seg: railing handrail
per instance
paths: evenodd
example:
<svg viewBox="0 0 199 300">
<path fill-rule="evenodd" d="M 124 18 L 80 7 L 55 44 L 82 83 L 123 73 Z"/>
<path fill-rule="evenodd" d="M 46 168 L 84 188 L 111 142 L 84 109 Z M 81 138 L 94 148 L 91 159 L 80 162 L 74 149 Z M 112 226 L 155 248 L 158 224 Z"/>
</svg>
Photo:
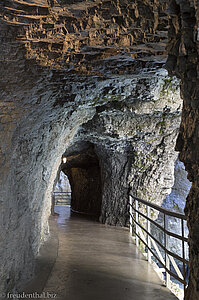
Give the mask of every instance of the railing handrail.
<svg viewBox="0 0 199 300">
<path fill-rule="evenodd" d="M 54 199 L 55 205 L 60 205 L 58 204 L 66 205 L 70 205 L 71 201 L 71 193 L 72 195 L 71 191 L 63 192 L 65 191 L 61 192 L 63 191 L 57 192 L 59 191 L 53 191 L 52 196 Z"/>
<path fill-rule="evenodd" d="M 148 261 L 151 262 L 153 255 L 157 260 L 163 267 L 166 273 L 166 286 L 170 288 L 170 276 L 172 276 L 184 285 L 184 291 L 187 283 L 186 278 L 186 265 L 188 265 L 188 261 L 185 257 L 185 247 L 184 243 L 189 241 L 184 235 L 184 221 L 188 220 L 185 215 L 168 210 L 148 201 L 139 198 L 130 193 L 130 199 L 129 203 L 130 207 L 130 229 L 131 235 L 134 231 L 136 240 L 136 246 L 139 246 L 139 240 L 148 248 L 147 255 Z M 182 257 L 171 251 L 168 246 L 168 237 L 174 237 L 179 240 L 182 244 Z M 181 225 L 181 235 L 179 234 L 173 233 L 168 230 L 168 216 L 174 217 L 180 219 Z M 164 244 L 161 244 L 151 233 L 151 223 L 158 227 L 164 234 Z M 163 222 L 164 226 L 161 226 L 152 219 L 151 214 L 151 207 L 164 215 Z M 146 228 L 139 223 L 139 216 L 145 217 L 146 222 Z M 139 202 L 146 206 L 146 213 L 139 211 Z M 175 261 L 174 258 L 182 262 L 183 264 L 183 270 L 181 271 Z M 164 253 L 164 259 L 158 248 L 160 245 Z M 176 274 L 170 269 L 170 265 L 172 265 L 176 273 Z M 133 198 L 134 199 L 135 207 L 133 204 Z M 133 223 L 134 225 L 134 230 L 133 229 Z M 153 243 L 153 248 L 151 247 Z"/>
<path fill-rule="evenodd" d="M 60 193 L 61 194 L 71 194 L 71 191 L 65 192 L 59 191 L 61 192 L 55 191 L 52 193 L 56 194 Z"/>
<path fill-rule="evenodd" d="M 135 199 L 142 203 L 155 209 L 158 210 L 158 211 L 170 216 L 179 218 L 180 219 L 187 220 L 187 216 L 186 216 L 183 214 L 171 211 L 167 209 L 161 207 L 156 204 L 150 202 L 139 198 L 136 196 L 130 193 L 130 197 L 131 196 Z"/>
</svg>

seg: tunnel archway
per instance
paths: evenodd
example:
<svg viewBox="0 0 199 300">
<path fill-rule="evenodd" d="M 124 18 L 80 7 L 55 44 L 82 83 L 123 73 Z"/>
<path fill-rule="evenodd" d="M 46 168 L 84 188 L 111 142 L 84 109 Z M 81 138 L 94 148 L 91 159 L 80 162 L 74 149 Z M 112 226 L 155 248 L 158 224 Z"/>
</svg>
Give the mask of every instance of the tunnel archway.
<svg viewBox="0 0 199 300">
<path fill-rule="evenodd" d="M 2 95 L 3 105 L 2 141 L 6 141 L 1 150 L 2 160 L 3 195 L 2 199 L 3 219 L 2 241 L 6 240 L 6 246 L 2 246 L 2 261 L 5 261 L 1 274 L 1 290 L 10 289 L 11 285 L 7 287 L 6 278 L 8 271 L 14 277 L 13 282 L 23 274 L 31 273 L 30 262 L 38 252 L 41 242 L 45 240 L 48 233 L 48 219 L 50 212 L 52 184 L 60 162 L 60 158 L 68 142 L 75 134 L 78 127 L 94 116 L 95 112 L 99 114 L 106 109 L 116 122 L 111 121 L 109 116 L 104 119 L 102 114 L 98 123 L 93 128 L 97 128 L 96 137 L 100 135 L 99 124 L 102 124 L 102 134 L 108 136 L 110 141 L 121 142 L 125 131 L 136 142 L 145 138 L 137 133 L 141 131 L 143 123 L 147 124 L 145 117 L 152 108 L 134 108 L 130 106 L 130 98 L 138 100 L 145 106 L 150 97 L 140 87 L 154 86 L 152 82 L 146 82 L 141 78 L 137 88 L 131 77 L 127 78 L 136 93 L 132 93 L 126 82 L 122 86 L 121 79 L 130 73 L 141 74 L 136 65 L 149 66 L 151 77 L 152 71 L 159 65 L 161 60 L 157 59 L 155 65 L 150 66 L 148 55 L 163 53 L 165 34 L 161 29 L 166 29 L 167 23 L 162 12 L 166 4 L 162 4 L 158 7 L 145 4 L 143 9 L 142 4 L 134 7 L 130 16 L 134 17 L 131 23 L 126 17 L 121 21 L 120 15 L 112 22 L 113 36 L 107 31 L 103 42 L 98 25 L 100 20 L 102 28 L 107 22 L 106 8 L 96 11 L 96 22 L 94 27 L 99 35 L 94 40 L 92 34 L 87 41 L 96 47 L 78 48 L 77 36 L 80 36 L 80 46 L 85 37 L 82 28 L 75 26 L 76 34 L 71 29 L 71 19 L 66 16 L 69 23 L 65 22 L 63 15 L 59 16 L 57 6 L 55 9 L 60 22 L 60 33 L 53 34 L 55 43 L 52 48 L 52 39 L 43 40 L 44 30 L 37 30 L 43 26 L 54 28 L 54 24 L 46 24 L 43 20 L 43 15 L 37 16 L 36 20 L 41 22 L 39 27 L 31 25 L 34 19 L 28 12 L 31 4 L 14 1 L 17 8 L 26 15 L 26 19 L 29 23 L 21 23 L 20 19 L 24 16 L 13 18 L 14 24 L 10 21 L 10 5 L 1 4 L 5 18 L 1 24 L 3 37 L 2 50 L 2 72 L 4 76 L 6 88 Z M 102 221 L 115 224 L 124 223 L 119 221 L 124 219 L 121 213 L 126 205 L 127 193 L 127 173 L 121 162 L 127 165 L 126 161 L 121 159 L 119 153 L 114 163 L 111 154 L 102 165 L 106 170 L 113 169 L 113 176 L 110 178 L 110 172 L 103 177 L 103 184 L 105 182 Z M 182 155 L 187 161 L 186 165 L 189 169 L 189 176 L 193 177 L 196 154 L 186 150 L 192 145 L 190 141 L 189 118 L 197 124 L 193 117 L 194 111 L 189 111 L 190 99 L 189 94 L 190 74 L 194 74 L 189 61 L 187 85 L 185 79 L 181 89 L 187 98 L 187 106 L 184 111 L 184 126 L 188 133 L 178 139 L 178 149 L 186 151 Z M 185 35 L 185 39 L 191 45 L 187 36 L 196 36 L 186 32 L 189 28 L 180 32 L 181 22 L 181 16 L 179 16 L 179 25 L 174 10 L 172 14 L 174 19 L 170 23 L 173 39 L 170 43 L 171 57 L 171 67 L 177 71 L 178 43 L 180 49 L 184 51 L 184 38 L 180 41 L 180 35 Z M 189 224 L 194 232 L 191 236 L 192 252 L 198 249 L 193 241 L 198 241 L 194 238 L 198 228 L 195 223 L 197 219 L 194 212 Z M 38 7 L 38 1 L 32 1 L 34 9 L 45 12 L 47 21 L 54 19 L 53 11 L 45 7 Z M 126 111 L 126 107 L 122 107 L 122 100 L 126 98 L 129 109 L 126 115 L 121 115 L 123 122 L 119 119 L 119 112 L 113 115 L 116 106 L 121 107 L 121 111 Z M 184 26 L 189 23 L 195 12 L 187 6 L 188 13 L 183 9 L 182 13 Z M 192 211 L 192 199 L 196 198 L 197 190 L 192 189 L 187 206 L 187 214 Z M 161 120 L 157 124 L 161 135 L 168 124 L 163 113 Z M 137 126 L 124 130 L 123 123 L 130 124 L 135 123 L 135 110 L 139 116 Z M 152 140 L 156 143 L 156 138 L 148 132 L 144 135 L 149 138 L 146 142 L 149 148 Z M 185 67 L 183 52 L 181 50 L 179 62 L 183 71 Z M 63 51 L 54 47 L 61 48 L 59 37 L 65 33 L 67 39 L 63 38 Z M 143 170 L 142 158 L 138 154 L 137 165 L 139 169 Z M 129 24 L 133 24 L 132 33 L 130 29 L 128 37 L 125 26 Z M 116 178 L 124 176 L 121 184 L 117 186 Z M 170 140 L 163 138 L 161 146 L 169 144 Z M 160 36 L 152 34 L 156 27 L 160 30 Z M 135 53 L 129 52 L 131 45 L 136 45 Z M 75 49 L 65 47 L 68 40 L 70 45 L 74 45 Z M 77 11 L 74 10 L 73 22 L 76 22 Z M 83 15 L 83 19 L 90 11 L 94 8 L 89 8 Z M 193 98 L 198 95 L 193 85 Z M 28 40 L 30 32 L 36 40 Z M 9 249 L 11 259 L 7 259 L 7 249 Z M 118 74 L 118 84 L 115 80 L 114 74 Z M 154 49 L 150 46 L 149 41 L 154 42 Z M 125 47 L 130 56 L 126 58 Z M 18 47 L 12 43 L 17 39 Z M 165 84 L 161 92 L 165 95 Z M 145 98 L 138 98 L 139 94 L 143 94 Z M 195 278 L 192 286 L 197 286 Z M 137 21 L 140 28 L 140 33 L 136 25 Z M 143 32 L 147 26 L 150 31 Z M 161 48 L 157 49 L 159 39 Z M 23 209 L 23 218 L 19 208 Z M 193 254 L 193 263 L 197 260 Z M 115 31 L 118 35 L 116 44 Z M 194 60 L 193 52 L 189 55 Z M 85 169 L 79 166 L 76 170 Z M 145 59 L 137 60 L 137 56 Z M 85 73 L 92 77 L 84 77 Z M 197 101 L 193 101 L 192 105 L 196 105 Z M 99 137 L 99 145 L 103 142 Z M 108 40 L 110 48 L 106 47 Z M 73 63 L 75 73 L 73 78 Z M 23 11 L 19 8 L 23 4 Z M 189 160 L 192 154 L 193 161 Z M 157 109 L 159 107 L 149 104 Z M 64 30 L 67 25 L 69 30 Z M 148 128 L 153 127 L 148 123 Z M 142 47 L 146 41 L 146 47 Z M 97 14 L 103 12 L 102 16 Z M 103 94 L 103 98 L 98 97 Z M 193 134 L 198 132 L 193 130 Z"/>
<path fill-rule="evenodd" d="M 62 161 L 61 169 L 68 177 L 71 187 L 72 192 L 71 199 L 71 209 L 73 212 L 85 214 L 96 217 L 98 220 L 101 214 L 102 195 L 101 172 L 100 167 L 99 160 L 95 152 L 94 145 L 90 143 L 83 143 L 81 146 L 79 151 L 71 149 L 65 152 L 64 156 L 65 160 Z"/>
</svg>

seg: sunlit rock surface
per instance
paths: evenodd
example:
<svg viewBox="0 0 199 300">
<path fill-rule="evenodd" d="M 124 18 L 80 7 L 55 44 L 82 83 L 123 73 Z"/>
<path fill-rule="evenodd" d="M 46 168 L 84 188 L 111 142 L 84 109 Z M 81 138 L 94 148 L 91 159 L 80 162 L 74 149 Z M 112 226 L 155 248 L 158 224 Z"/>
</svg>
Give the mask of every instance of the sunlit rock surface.
<svg viewBox="0 0 199 300">
<path fill-rule="evenodd" d="M 178 212 L 184 214 L 184 210 L 186 202 L 186 199 L 191 188 L 192 184 L 187 178 L 188 173 L 186 172 L 185 167 L 183 163 L 177 159 L 175 163 L 174 176 L 175 180 L 170 194 L 166 196 L 166 198 L 164 201 L 162 206 L 172 211 Z"/>
<path fill-rule="evenodd" d="M 187 178 L 187 173 L 184 164 L 177 159 L 175 163 L 174 176 L 174 184 L 171 190 L 171 193 L 166 196 L 162 204 L 162 207 L 171 211 L 179 213 L 184 214 L 184 210 L 186 202 L 187 197 L 191 188 L 191 182 Z M 181 220 L 175 217 L 168 216 L 168 230 L 179 235 L 182 235 L 182 227 Z M 168 237 L 168 249 L 181 257 L 182 255 L 182 242 L 174 237 Z M 164 235 L 163 231 L 158 229 L 157 226 L 152 225 L 152 231 L 154 236 L 164 245 Z M 159 213 L 157 219 L 156 217 L 156 222 L 160 224 L 160 225 L 164 227 L 164 218 L 162 213 Z M 185 248 L 185 258 L 189 261 L 189 250 L 188 245 L 186 242 L 184 246 Z M 188 228 L 185 221 L 184 224 L 184 236 L 188 238 Z M 177 262 L 181 270 L 183 267 L 182 265 L 178 260 Z M 164 251 L 162 251 L 162 255 L 164 255 Z M 188 274 L 187 268 L 186 271 Z"/>
<path fill-rule="evenodd" d="M 55 186 L 54 191 L 57 192 L 71 192 L 71 188 L 70 184 L 68 180 L 68 178 L 61 170 L 59 175 L 58 173 L 58 179 Z"/>
</svg>

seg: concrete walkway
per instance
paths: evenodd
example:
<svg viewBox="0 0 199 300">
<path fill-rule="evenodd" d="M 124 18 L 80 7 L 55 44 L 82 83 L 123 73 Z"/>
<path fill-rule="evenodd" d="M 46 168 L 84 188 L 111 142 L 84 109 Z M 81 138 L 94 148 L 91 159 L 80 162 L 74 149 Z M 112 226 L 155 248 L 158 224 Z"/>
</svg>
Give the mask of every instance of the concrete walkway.
<svg viewBox="0 0 199 300">
<path fill-rule="evenodd" d="M 56 210 L 60 215 L 58 219 L 58 241 L 59 243 L 57 257 L 43 288 L 44 293 L 56 293 L 56 299 L 67 300 L 171 300 L 177 299 L 163 286 L 157 275 L 152 268 L 138 251 L 134 245 L 127 229 L 103 225 L 93 221 L 89 221 L 84 218 L 74 216 L 70 217 L 70 210 L 65 207 L 56 207 Z"/>
</svg>

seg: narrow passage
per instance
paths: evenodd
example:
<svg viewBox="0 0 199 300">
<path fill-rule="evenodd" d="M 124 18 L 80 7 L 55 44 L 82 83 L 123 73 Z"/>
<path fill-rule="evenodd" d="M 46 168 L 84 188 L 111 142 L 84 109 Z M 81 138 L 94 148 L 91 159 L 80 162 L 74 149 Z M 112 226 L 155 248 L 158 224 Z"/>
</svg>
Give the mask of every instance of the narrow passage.
<svg viewBox="0 0 199 300">
<path fill-rule="evenodd" d="M 43 290 L 45 292 L 52 292 L 57 294 L 57 299 L 66 300 L 170 300 L 178 299 L 165 288 L 153 269 L 138 251 L 127 230 L 129 229 L 104 225 L 97 222 L 80 217 L 74 216 L 70 216 L 70 211 L 69 207 L 60 206 L 55 208 L 60 215 L 57 219 L 58 227 L 58 238 L 59 242 L 57 258 Z"/>
</svg>

